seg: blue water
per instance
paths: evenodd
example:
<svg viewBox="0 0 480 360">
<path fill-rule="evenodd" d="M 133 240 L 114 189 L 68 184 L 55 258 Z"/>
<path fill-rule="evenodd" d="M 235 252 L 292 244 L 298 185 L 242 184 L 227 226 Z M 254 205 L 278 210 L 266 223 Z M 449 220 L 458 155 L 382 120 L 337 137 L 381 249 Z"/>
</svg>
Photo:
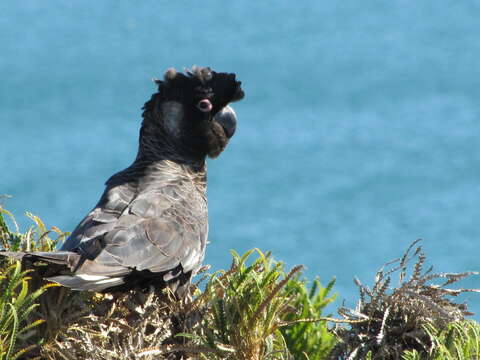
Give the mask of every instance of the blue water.
<svg viewBox="0 0 480 360">
<path fill-rule="evenodd" d="M 217 70 L 236 72 L 244 84 L 246 99 L 235 106 L 239 117 L 238 132 L 221 158 L 209 162 L 209 204 L 211 233 L 206 259 L 216 270 L 230 265 L 229 248 L 242 252 L 253 247 L 271 251 L 290 266 L 305 263 L 307 277 L 320 276 L 324 283 L 336 276 L 338 297 L 353 306 L 358 294 L 352 280 L 355 275 L 370 285 L 377 269 L 385 262 L 399 256 L 414 239 L 421 238 L 430 263 L 439 271 L 480 270 L 480 141 L 480 21 L 480 1 L 302 1 L 227 2 L 221 0 L 200 2 L 147 0 L 140 2 L 113 0 L 56 1 L 4 1 L 0 3 L 0 193 L 13 195 L 3 203 L 28 225 L 22 214 L 28 210 L 42 217 L 48 223 L 70 231 L 96 202 L 103 189 L 103 182 L 113 173 L 129 165 L 135 156 L 141 107 L 155 89 L 151 77 L 161 77 L 166 68 L 206 64 Z M 480 320 L 480 296 L 469 295 L 466 299 Z M 461 283 L 465 287 L 480 287 L 480 277 Z"/>
</svg>

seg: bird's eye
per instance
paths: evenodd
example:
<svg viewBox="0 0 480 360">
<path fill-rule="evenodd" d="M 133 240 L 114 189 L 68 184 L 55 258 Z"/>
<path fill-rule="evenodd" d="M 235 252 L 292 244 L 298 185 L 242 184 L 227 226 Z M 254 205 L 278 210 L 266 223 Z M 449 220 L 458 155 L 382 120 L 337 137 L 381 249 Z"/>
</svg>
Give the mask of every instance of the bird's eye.
<svg viewBox="0 0 480 360">
<path fill-rule="evenodd" d="M 205 112 L 209 112 L 212 110 L 213 106 L 209 99 L 202 99 L 197 103 L 197 107 L 200 111 Z"/>
</svg>

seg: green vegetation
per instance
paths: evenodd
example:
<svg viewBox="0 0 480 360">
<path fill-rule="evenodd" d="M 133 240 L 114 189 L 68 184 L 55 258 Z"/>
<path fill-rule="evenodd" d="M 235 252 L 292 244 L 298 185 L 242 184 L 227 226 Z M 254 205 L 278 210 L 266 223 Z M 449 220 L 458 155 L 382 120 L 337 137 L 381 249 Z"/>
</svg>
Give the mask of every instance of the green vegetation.
<svg viewBox="0 0 480 360">
<path fill-rule="evenodd" d="M 37 335 L 36 329 L 46 321 L 39 316 L 40 298 L 48 288 L 57 287 L 53 284 L 43 284 L 35 283 L 33 269 L 22 270 L 20 262 L 10 262 L 2 257 L 0 263 L 0 360 L 10 360 L 22 358 L 28 352 L 38 347 L 41 342 Z M 30 214 L 26 214 L 34 221 L 35 225 L 25 233 L 20 233 L 13 217 L 9 212 L 0 207 L 0 246 L 9 250 L 32 249 L 41 249 L 47 251 L 53 250 L 54 244 L 65 234 L 60 234 L 55 241 L 48 237 L 49 233 L 40 219 Z M 16 229 L 15 233 L 9 230 L 5 221 L 3 214 L 9 215 Z"/>
<path fill-rule="evenodd" d="M 464 320 L 465 321 L 453 322 L 447 325 L 445 329 L 439 330 L 434 327 L 430 324 L 425 325 L 424 328 L 431 340 L 431 345 L 428 354 L 429 358 L 433 360 L 471 360 L 480 358 L 480 324 L 472 321 Z M 402 360 L 421 360 L 425 358 L 417 350 L 412 350 L 404 352 Z"/>
<path fill-rule="evenodd" d="M 287 291 L 296 295 L 290 304 L 291 309 L 296 310 L 288 313 L 283 320 L 289 325 L 280 328 L 286 341 L 287 347 L 295 359 L 302 359 L 317 360 L 326 359 L 338 341 L 334 334 L 329 329 L 326 324 L 327 319 L 322 320 L 322 312 L 325 307 L 335 299 L 336 295 L 328 297 L 336 281 L 332 280 L 323 288 L 319 279 L 315 279 L 308 290 L 305 282 L 300 280 L 300 275 L 288 282 L 286 288 Z"/>
<path fill-rule="evenodd" d="M 333 334 L 329 333 L 325 321 L 320 319 L 322 309 L 335 298 L 327 296 L 333 284 L 333 280 L 326 289 L 321 288 L 319 281 L 315 281 L 310 290 L 306 288 L 305 282 L 300 280 L 301 266 L 296 266 L 286 274 L 283 263 L 274 261 L 270 255 L 254 249 L 241 256 L 232 250 L 233 262 L 229 271 L 220 271 L 211 276 L 203 294 L 194 300 L 194 305 L 205 310 L 201 326 L 195 330 L 196 336 L 188 336 L 208 354 L 199 354 L 202 359 L 228 359 L 249 360 L 292 359 L 292 355 L 298 358 L 311 349 L 319 354 L 328 354 L 336 343 Z M 254 253 L 256 258 L 247 264 Z"/>
<path fill-rule="evenodd" d="M 232 266 L 228 269 L 205 275 L 199 284 L 191 285 L 189 301 L 177 301 L 166 291 L 159 293 L 152 289 L 145 293 L 134 291 L 116 296 L 92 293 L 79 293 L 45 282 L 41 278 L 56 270 L 38 263 L 31 264 L 0 257 L 0 360 L 21 359 L 130 359 L 295 360 L 398 359 L 409 360 L 480 359 L 480 323 L 464 319 L 468 314 L 465 304 L 455 304 L 450 298 L 469 289 L 451 289 L 446 287 L 464 277 L 478 274 L 433 273 L 431 268 L 424 271 L 425 255 L 416 241 L 401 258 L 379 270 L 372 289 L 358 282 L 360 297 L 357 309 L 339 308 L 339 320 L 323 314 L 325 307 L 334 300 L 334 279 L 323 287 L 318 278 L 310 283 L 302 277 L 302 265 L 287 271 L 283 263 L 272 258 L 271 254 L 254 249 L 241 256 L 232 250 Z M 20 232 L 12 215 L 0 207 L 0 246 L 9 251 L 51 251 L 68 235 L 56 228 L 48 229 L 38 217 L 27 214 L 34 223 L 25 233 Z M 398 286 L 391 288 L 391 276 L 398 272 Z M 7 225 L 7 221 L 13 225 L 14 232 Z M 439 284 L 431 284 L 436 280 L 444 280 Z"/>
<path fill-rule="evenodd" d="M 44 293 L 47 288 L 54 285 L 47 284 L 32 292 L 29 290 L 30 270 L 21 271 L 21 263 L 17 262 L 0 270 L 0 360 L 11 360 L 20 358 L 23 354 L 35 347 L 35 345 L 31 344 L 19 349 L 18 343 L 26 343 L 35 333 L 30 331 L 45 321 L 42 319 L 31 320 L 30 315 L 40 305 L 34 301 Z"/>
<path fill-rule="evenodd" d="M 370 356 L 374 359 L 399 359 L 406 350 L 415 350 L 420 354 L 426 356 L 437 346 L 432 335 L 437 333 L 426 329 L 437 329 L 441 332 L 451 324 L 461 321 L 469 314 L 465 304 L 458 304 L 449 299 L 464 292 L 480 290 L 462 289 L 451 289 L 447 286 L 471 275 L 479 275 L 473 272 L 459 273 L 433 273 L 431 267 L 425 271 L 423 269 L 426 258 L 421 246 L 416 247 L 418 239 L 407 250 L 401 258 L 388 263 L 377 272 L 374 285 L 372 289 L 356 281 L 360 291 L 360 301 L 355 309 L 340 308 L 339 313 L 350 325 L 349 329 L 343 328 L 336 331 L 337 336 L 342 340 L 333 353 L 341 358 L 356 359 L 364 359 Z M 390 288 L 392 273 L 398 273 L 398 284 L 394 289 Z M 409 276 L 409 261 L 416 259 Z M 433 284 L 433 280 L 444 280 L 439 284 Z"/>
</svg>

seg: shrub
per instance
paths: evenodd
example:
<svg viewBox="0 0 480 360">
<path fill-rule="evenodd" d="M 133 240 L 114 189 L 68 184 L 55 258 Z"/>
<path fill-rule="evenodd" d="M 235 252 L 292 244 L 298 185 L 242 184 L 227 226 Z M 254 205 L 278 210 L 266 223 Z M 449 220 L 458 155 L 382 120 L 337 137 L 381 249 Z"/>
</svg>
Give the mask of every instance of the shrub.
<svg viewBox="0 0 480 360">
<path fill-rule="evenodd" d="M 428 350 L 428 358 L 434 360 L 471 360 L 480 358 L 480 324 L 476 322 L 465 320 L 466 321 L 453 322 L 449 324 L 442 330 L 438 330 L 430 324 L 426 324 L 424 328 L 430 339 L 431 346 Z M 426 358 L 416 350 L 411 350 L 404 353 L 402 357 L 403 360 L 421 360 Z"/>
<path fill-rule="evenodd" d="M 32 330 L 45 321 L 34 315 L 34 311 L 40 305 L 34 301 L 47 290 L 47 288 L 54 285 L 45 285 L 34 291 L 29 291 L 29 281 L 32 279 L 27 275 L 32 271 L 26 270 L 22 272 L 20 262 L 17 261 L 13 264 L 0 269 L 0 360 L 11 360 L 19 358 L 27 352 L 34 349 L 37 345 L 29 342 L 37 333 Z"/>
<path fill-rule="evenodd" d="M 42 338 L 39 334 L 39 329 L 46 324 L 40 313 L 40 305 L 39 300 L 48 288 L 57 287 L 53 284 L 39 284 L 38 278 L 32 269 L 22 270 L 20 262 L 8 260 L 0 256 L 0 360 L 17 359 L 41 345 Z M 19 229 L 12 214 L 0 206 L 0 245 L 3 249 L 14 250 L 37 250 L 48 251 L 52 250 L 56 241 L 49 238 L 43 222 L 37 217 L 31 214 L 27 215 L 36 223 L 25 233 L 20 233 Z M 12 232 L 7 225 L 4 214 L 10 218 L 15 227 L 16 231 Z M 59 230 L 55 229 L 58 233 L 57 239 L 65 237 Z"/>
<path fill-rule="evenodd" d="M 334 299 L 327 296 L 333 285 L 333 280 L 326 289 L 321 287 L 319 281 L 315 281 L 309 292 L 306 288 L 304 282 L 299 280 L 301 266 L 296 266 L 286 274 L 283 263 L 274 261 L 270 255 L 254 249 L 241 256 L 232 250 L 233 262 L 229 271 L 220 271 L 211 276 L 204 292 L 194 302 L 195 306 L 203 312 L 203 319 L 200 327 L 196 329 L 195 335 L 187 335 L 197 343 L 199 356 L 204 359 L 266 360 L 275 359 L 292 359 L 309 352 L 316 360 L 323 353 L 329 352 L 335 342 L 333 335 L 329 334 L 324 321 L 320 319 L 322 308 Z M 255 252 L 257 256 L 253 261 L 250 256 Z"/>
<path fill-rule="evenodd" d="M 85 359 L 89 360 L 112 359 L 140 359 L 283 360 L 403 359 L 408 360 L 479 359 L 480 324 L 463 319 L 469 314 L 465 305 L 455 303 L 448 298 L 472 289 L 451 289 L 447 286 L 475 273 L 433 273 L 431 268 L 424 271 L 425 255 L 419 245 L 413 252 L 416 242 L 411 245 L 402 258 L 389 263 L 378 271 L 372 290 L 358 281 L 360 300 L 356 309 L 339 308 L 342 319 L 323 318 L 322 311 L 336 297 L 330 295 L 335 280 L 323 287 L 317 278 L 309 285 L 301 276 L 302 265 L 287 272 L 283 263 L 274 260 L 270 254 L 254 249 L 241 256 L 232 250 L 233 261 L 230 268 L 203 277 L 208 280 L 204 292 L 192 283 L 188 298 L 181 301 L 174 299 L 168 291 L 159 292 L 153 289 L 147 292 L 135 291 L 111 295 L 74 291 L 52 284 L 45 284 L 42 277 L 55 269 L 40 262 L 33 264 L 17 262 L 0 257 L 0 360 L 9 360 L 29 357 L 37 359 Z M 67 234 L 54 227 L 48 230 L 38 217 L 27 213 L 34 224 L 24 233 L 20 232 L 13 216 L 0 206 L 0 246 L 11 251 L 52 251 Z M 398 287 L 391 289 L 391 275 L 398 271 Z M 3 214 L 10 218 L 15 230 L 9 230 Z M 328 320 L 337 324 L 333 331 L 326 326 Z M 410 272 L 408 266 L 412 259 L 417 259 Z M 440 285 L 431 282 L 444 279 Z M 345 321 L 349 327 L 340 326 Z"/>
<path fill-rule="evenodd" d="M 423 268 L 426 258 L 421 246 L 417 247 L 411 256 L 410 252 L 418 242 L 418 240 L 410 246 L 402 257 L 385 265 L 391 267 L 387 270 L 381 268 L 377 273 L 373 289 L 363 285 L 357 279 L 357 284 L 360 290 L 360 300 L 356 309 L 340 308 L 339 313 L 350 325 L 350 329 L 342 328 L 335 331 L 342 341 L 335 349 L 333 357 L 344 359 L 399 359 L 405 351 L 415 350 L 423 356 L 436 347 L 426 329 L 438 329 L 442 331 L 452 323 L 463 320 L 466 315 L 471 315 L 467 310 L 466 305 L 454 303 L 449 297 L 468 291 L 480 291 L 471 289 L 452 289 L 445 287 L 465 277 L 479 274 L 474 272 L 456 273 L 432 273 L 432 266 L 424 272 Z M 396 288 L 390 289 L 391 279 L 390 275 L 398 270 L 398 284 Z M 414 258 L 417 259 L 409 277 L 407 277 L 408 262 Z M 432 280 L 445 279 L 442 284 L 431 284 Z"/>
<path fill-rule="evenodd" d="M 335 283 L 334 279 L 329 282 L 326 287 L 323 288 L 318 278 L 313 281 L 309 290 L 305 281 L 300 281 L 300 276 L 296 276 L 287 283 L 286 287 L 286 291 L 297 295 L 291 300 L 290 307 L 296 310 L 286 314 L 284 320 L 289 326 L 282 327 L 281 330 L 291 354 L 297 359 L 321 360 L 326 358 L 337 342 L 336 338 L 326 325 L 327 319 L 323 319 L 322 310 L 335 299 L 336 295 L 328 297 Z"/>
</svg>

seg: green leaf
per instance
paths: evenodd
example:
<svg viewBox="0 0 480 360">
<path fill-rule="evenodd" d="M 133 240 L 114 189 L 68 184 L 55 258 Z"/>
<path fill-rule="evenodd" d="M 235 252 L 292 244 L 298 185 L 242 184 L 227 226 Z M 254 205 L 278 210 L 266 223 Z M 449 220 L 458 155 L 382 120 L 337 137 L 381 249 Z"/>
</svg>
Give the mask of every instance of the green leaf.
<svg viewBox="0 0 480 360">
<path fill-rule="evenodd" d="M 10 355 L 12 352 L 16 342 L 17 337 L 18 325 L 18 318 L 17 311 L 13 305 L 11 304 L 7 304 L 10 306 L 11 312 L 13 319 L 13 325 L 10 332 L 10 339 L 7 353 L 5 359 L 8 360 L 10 359 Z"/>
</svg>

